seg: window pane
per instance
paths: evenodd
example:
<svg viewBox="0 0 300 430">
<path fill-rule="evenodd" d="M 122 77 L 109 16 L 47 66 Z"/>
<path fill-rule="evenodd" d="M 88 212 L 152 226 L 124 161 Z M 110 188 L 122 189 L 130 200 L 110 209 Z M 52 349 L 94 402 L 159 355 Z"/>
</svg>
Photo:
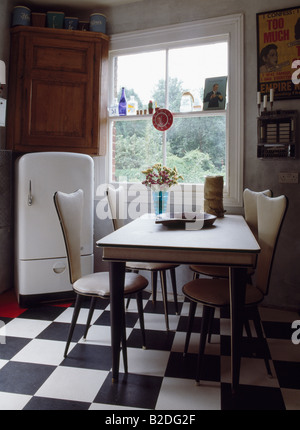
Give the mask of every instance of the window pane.
<svg viewBox="0 0 300 430">
<path fill-rule="evenodd" d="M 227 76 L 228 72 L 227 68 L 227 42 L 195 46 L 176 49 L 171 49 L 169 53 L 169 108 L 174 112 L 179 112 L 181 96 L 183 92 L 190 92 L 194 99 L 195 105 L 203 107 L 203 98 L 205 79 L 214 77 Z"/>
<path fill-rule="evenodd" d="M 162 162 L 162 133 L 158 131 L 153 127 L 151 119 L 147 120 L 119 121 L 114 122 L 112 159 L 113 173 L 112 181 L 125 180 L 129 182 L 141 182 L 145 176 L 141 174 L 141 170 L 143 170 L 157 162 Z"/>
<path fill-rule="evenodd" d="M 226 163 L 226 118 L 224 114 L 223 116 L 205 116 L 189 118 L 175 118 L 172 126 L 167 133 L 167 165 L 171 167 L 176 166 L 179 173 L 183 175 L 185 183 L 203 183 L 206 175 L 223 175 L 226 183 L 226 171 L 225 167 Z"/>
<path fill-rule="evenodd" d="M 165 51 L 154 51 L 137 54 L 121 56 L 117 57 L 115 72 L 115 80 L 117 91 L 116 97 L 120 97 L 121 88 L 125 87 L 126 96 L 128 101 L 130 95 L 134 95 L 139 104 L 139 109 L 146 109 L 148 105 L 149 100 L 154 100 L 154 94 L 159 94 L 159 100 L 155 100 L 159 103 L 159 107 L 163 107 L 165 100 Z"/>
</svg>

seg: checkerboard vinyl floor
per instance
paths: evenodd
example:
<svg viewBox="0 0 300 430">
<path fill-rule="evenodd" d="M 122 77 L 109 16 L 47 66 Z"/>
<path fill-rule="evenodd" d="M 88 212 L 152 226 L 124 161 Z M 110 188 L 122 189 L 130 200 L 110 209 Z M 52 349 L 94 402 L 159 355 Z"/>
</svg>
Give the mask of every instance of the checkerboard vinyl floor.
<svg viewBox="0 0 300 430">
<path fill-rule="evenodd" d="M 180 315 L 175 315 L 174 306 L 170 305 L 170 331 L 166 332 L 161 298 L 154 307 L 149 293 L 144 291 L 144 303 L 147 349 L 141 349 L 141 340 L 135 300 L 131 300 L 126 319 L 127 328 L 129 373 L 124 375 L 121 356 L 119 382 L 112 384 L 111 365 L 109 301 L 99 300 L 86 341 L 82 338 L 89 302 L 81 311 L 67 358 L 62 357 L 74 303 L 60 304 L 44 304 L 28 309 L 19 309 L 12 291 L 0 295 L 0 409 L 27 410 L 174 410 L 269 410 L 300 409 L 300 345 L 293 344 L 291 340 L 292 331 L 291 322 L 300 319 L 300 314 L 267 308 L 260 309 L 273 374 L 273 378 L 268 378 L 264 363 L 261 346 L 257 345 L 257 339 L 244 337 L 240 381 L 240 394 L 233 399 L 230 390 L 230 326 L 228 316 L 217 314 L 214 323 L 212 341 L 207 344 L 205 356 L 205 369 L 200 387 L 194 382 L 202 309 L 198 307 L 188 354 L 184 359 L 182 353 L 184 344 L 189 304 L 180 296 Z"/>
</svg>

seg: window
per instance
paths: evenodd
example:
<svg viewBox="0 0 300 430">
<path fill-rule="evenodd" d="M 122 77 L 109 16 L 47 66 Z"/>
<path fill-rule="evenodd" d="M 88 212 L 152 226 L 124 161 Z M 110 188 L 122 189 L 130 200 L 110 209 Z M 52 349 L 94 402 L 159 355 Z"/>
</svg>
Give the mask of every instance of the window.
<svg viewBox="0 0 300 430">
<path fill-rule="evenodd" d="M 110 105 L 119 100 L 121 87 L 125 87 L 127 102 L 132 95 L 138 103 L 138 110 L 145 110 L 150 99 L 161 108 L 168 108 L 173 114 L 173 125 L 164 133 L 153 128 L 151 115 L 129 115 L 125 117 L 109 116 L 109 139 L 110 145 L 108 161 L 109 182 L 118 182 L 123 181 L 140 184 L 142 179 L 141 170 L 157 162 L 161 162 L 171 167 L 175 165 L 183 176 L 185 184 L 203 184 L 206 175 L 223 175 L 225 180 L 224 191 L 225 204 L 229 206 L 242 206 L 243 146 L 243 88 L 242 15 L 193 22 L 186 24 L 116 35 L 111 37 L 110 62 Z M 205 78 L 227 76 L 226 103 L 219 109 L 203 110 L 203 97 Z M 181 107 L 182 94 L 186 92 L 190 93 L 192 98 L 187 94 L 187 100 L 191 99 L 194 109 L 186 111 Z"/>
</svg>

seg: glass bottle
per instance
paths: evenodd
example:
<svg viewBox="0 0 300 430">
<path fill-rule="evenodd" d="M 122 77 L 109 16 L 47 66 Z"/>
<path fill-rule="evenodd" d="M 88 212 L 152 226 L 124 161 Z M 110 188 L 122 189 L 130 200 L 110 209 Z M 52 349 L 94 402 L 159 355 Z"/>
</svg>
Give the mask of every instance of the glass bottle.
<svg viewBox="0 0 300 430">
<path fill-rule="evenodd" d="M 123 86 L 122 88 L 122 92 L 121 97 L 119 103 L 119 115 L 121 116 L 125 116 L 127 113 L 127 104 L 125 92 L 125 88 Z"/>
<path fill-rule="evenodd" d="M 133 95 L 129 97 L 131 98 L 130 99 L 127 106 L 127 111 L 128 115 L 136 115 L 137 109 L 137 103 Z"/>
</svg>

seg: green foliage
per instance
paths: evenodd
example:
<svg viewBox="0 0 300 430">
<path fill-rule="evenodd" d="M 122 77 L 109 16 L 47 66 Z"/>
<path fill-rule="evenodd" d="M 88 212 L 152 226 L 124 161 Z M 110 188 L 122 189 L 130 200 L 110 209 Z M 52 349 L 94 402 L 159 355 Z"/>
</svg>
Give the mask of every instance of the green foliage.
<svg viewBox="0 0 300 430">
<path fill-rule="evenodd" d="M 202 116 L 188 118 L 175 118 L 172 126 L 167 132 L 167 165 L 176 166 L 179 174 L 183 175 L 185 183 L 203 183 L 206 175 L 225 175 L 226 147 L 226 116 Z M 162 133 L 156 130 L 149 119 L 135 121 L 115 121 L 116 140 L 115 153 L 115 162 L 116 180 L 120 177 L 126 178 L 130 182 L 141 182 L 144 178 L 141 172 L 156 163 L 162 162 Z M 169 85 L 169 109 L 173 112 L 179 112 L 181 96 L 185 90 L 182 86 L 182 82 L 175 78 L 170 78 Z M 155 87 L 152 99 L 161 108 L 165 106 L 165 80 L 160 80 Z M 125 91 L 128 100 L 132 94 L 139 103 L 139 108 L 142 108 L 141 102 L 137 94 L 132 89 Z"/>
</svg>

